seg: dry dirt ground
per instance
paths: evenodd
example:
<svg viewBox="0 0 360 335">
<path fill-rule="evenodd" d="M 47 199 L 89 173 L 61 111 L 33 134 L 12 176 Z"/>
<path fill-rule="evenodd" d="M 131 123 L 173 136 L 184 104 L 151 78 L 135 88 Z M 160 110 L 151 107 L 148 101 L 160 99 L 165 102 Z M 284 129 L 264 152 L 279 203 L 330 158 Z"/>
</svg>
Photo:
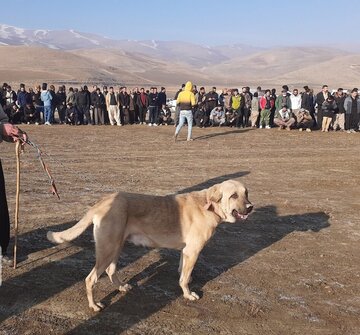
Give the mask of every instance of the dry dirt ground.
<svg viewBox="0 0 360 335">
<path fill-rule="evenodd" d="M 31 148 L 22 155 L 22 178 L 18 269 L 4 268 L 0 290 L 0 334 L 252 334 L 325 334 L 360 334 L 360 260 L 359 251 L 360 229 L 359 213 L 360 207 L 360 134 L 330 133 L 265 130 L 218 128 L 194 130 L 195 142 L 185 142 L 186 128 L 181 131 L 179 143 L 172 143 L 173 127 L 155 127 L 135 126 L 117 127 L 23 126 L 32 140 L 40 145 L 53 158 L 47 160 L 55 177 L 61 198 L 60 202 L 50 194 L 46 178 Z M 221 225 L 202 253 L 194 269 L 192 289 L 200 293 L 201 299 L 195 302 L 184 300 L 178 285 L 177 269 L 179 252 L 170 250 L 155 250 L 126 245 L 118 265 L 118 276 L 134 285 L 134 289 L 126 294 L 116 291 L 105 275 L 100 278 L 95 289 L 95 297 L 108 306 L 97 315 L 88 308 L 84 280 L 94 264 L 94 246 L 91 229 L 72 243 L 56 246 L 47 241 L 46 233 L 49 229 L 62 230 L 72 225 L 101 197 L 117 190 L 160 195 L 198 190 L 230 178 L 244 182 L 249 190 L 250 199 L 255 205 L 256 210 L 245 223 Z M 14 208 L 16 170 L 14 145 L 1 143 L 1 155 L 6 177 L 8 198 L 12 217 Z"/>
</svg>

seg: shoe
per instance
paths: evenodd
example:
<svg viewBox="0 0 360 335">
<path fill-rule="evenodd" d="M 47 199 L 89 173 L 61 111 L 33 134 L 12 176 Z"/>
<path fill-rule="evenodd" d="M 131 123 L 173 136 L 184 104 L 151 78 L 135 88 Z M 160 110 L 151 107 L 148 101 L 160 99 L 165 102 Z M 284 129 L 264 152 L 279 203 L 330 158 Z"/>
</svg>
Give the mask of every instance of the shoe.
<svg viewBox="0 0 360 335">
<path fill-rule="evenodd" d="M 193 138 L 189 138 L 191 139 L 187 139 L 187 141 L 193 141 Z"/>
<path fill-rule="evenodd" d="M 311 132 L 312 130 L 310 128 L 306 128 L 306 132 Z"/>
<path fill-rule="evenodd" d="M 303 130 L 303 128 L 299 128 L 299 131 L 302 132 Z"/>
<path fill-rule="evenodd" d="M 264 127 L 261 125 L 260 124 L 259 129 L 262 129 Z"/>
<path fill-rule="evenodd" d="M 267 129 L 271 129 L 272 128 L 268 125 L 264 127 Z"/>
<path fill-rule="evenodd" d="M 154 126 L 158 126 L 155 122 L 153 125 Z"/>
<path fill-rule="evenodd" d="M 152 125 L 152 123 L 150 123 L 147 125 L 151 127 Z"/>
<path fill-rule="evenodd" d="M 179 135 L 175 134 L 173 137 L 175 143 L 177 140 L 177 136 Z"/>
<path fill-rule="evenodd" d="M 120 123 L 119 125 L 118 123 L 118 126 L 122 126 L 124 125 Z"/>
<path fill-rule="evenodd" d="M 39 125 L 39 123 L 37 122 L 35 122 L 35 125 Z"/>
</svg>

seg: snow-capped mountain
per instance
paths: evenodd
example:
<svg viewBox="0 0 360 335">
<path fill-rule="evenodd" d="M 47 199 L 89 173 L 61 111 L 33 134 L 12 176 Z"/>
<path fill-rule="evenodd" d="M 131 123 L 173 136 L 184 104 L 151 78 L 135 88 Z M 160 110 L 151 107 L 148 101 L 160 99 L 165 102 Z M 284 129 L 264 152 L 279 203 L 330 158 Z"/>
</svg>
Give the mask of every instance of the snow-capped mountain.
<svg viewBox="0 0 360 335">
<path fill-rule="evenodd" d="M 90 49 L 114 49 L 123 50 L 124 52 L 139 53 L 159 59 L 170 61 L 181 61 L 196 66 L 203 66 L 220 63 L 230 58 L 224 51 L 231 52 L 231 57 L 243 57 L 263 49 L 239 44 L 226 47 L 211 47 L 180 41 L 168 41 L 146 40 L 141 41 L 129 40 L 116 40 L 94 34 L 80 32 L 73 30 L 68 30 L 60 31 L 39 29 L 33 30 L 29 30 L 4 24 L 0 24 L 0 45 L 15 45 L 38 46 L 61 50 Z"/>
</svg>

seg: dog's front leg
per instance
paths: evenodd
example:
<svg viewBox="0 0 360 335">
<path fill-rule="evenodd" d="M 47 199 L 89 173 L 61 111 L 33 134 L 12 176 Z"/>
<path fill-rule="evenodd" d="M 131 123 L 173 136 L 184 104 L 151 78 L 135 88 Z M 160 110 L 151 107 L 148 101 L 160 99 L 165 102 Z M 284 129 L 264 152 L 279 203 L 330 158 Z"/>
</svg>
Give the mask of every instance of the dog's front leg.
<svg viewBox="0 0 360 335">
<path fill-rule="evenodd" d="M 190 246 L 187 246 L 182 250 L 180 263 L 181 267 L 181 273 L 180 277 L 179 284 L 183 291 L 184 298 L 191 300 L 198 300 L 199 296 L 195 292 L 191 292 L 188 285 L 190 281 L 192 271 L 196 262 L 201 249 L 199 250 Z"/>
</svg>

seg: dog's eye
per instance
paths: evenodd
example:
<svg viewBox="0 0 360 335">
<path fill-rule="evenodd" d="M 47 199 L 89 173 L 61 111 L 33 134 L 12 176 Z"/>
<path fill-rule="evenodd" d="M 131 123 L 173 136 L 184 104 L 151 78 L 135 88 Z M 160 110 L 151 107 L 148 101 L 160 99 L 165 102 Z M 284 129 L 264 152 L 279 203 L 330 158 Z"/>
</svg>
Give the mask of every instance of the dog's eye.
<svg viewBox="0 0 360 335">
<path fill-rule="evenodd" d="M 238 194 L 237 193 L 233 193 L 235 194 L 232 194 L 231 198 L 236 199 L 238 198 Z"/>
</svg>

